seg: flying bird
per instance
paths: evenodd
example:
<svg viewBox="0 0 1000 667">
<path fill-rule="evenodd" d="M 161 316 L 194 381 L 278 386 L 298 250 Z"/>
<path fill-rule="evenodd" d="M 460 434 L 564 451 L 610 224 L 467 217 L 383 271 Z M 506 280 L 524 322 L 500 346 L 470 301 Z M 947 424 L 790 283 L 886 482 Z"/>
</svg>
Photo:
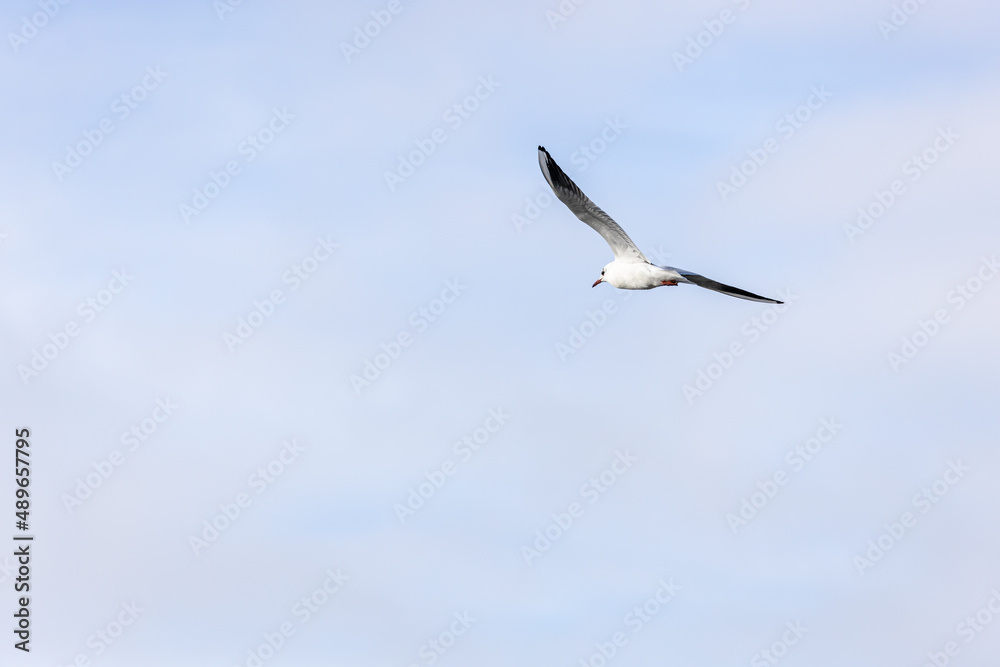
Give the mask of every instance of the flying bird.
<svg viewBox="0 0 1000 667">
<path fill-rule="evenodd" d="M 615 259 L 603 268 L 599 279 L 594 283 L 593 288 L 604 281 L 619 289 L 644 290 L 662 286 L 675 286 L 682 283 L 692 284 L 742 299 L 779 304 L 783 302 L 757 295 L 742 289 L 720 283 L 693 272 L 677 268 L 652 264 L 638 248 L 618 223 L 592 202 L 555 162 L 543 146 L 538 146 L 538 154 L 541 171 L 557 197 L 581 220 L 602 236 L 612 249 Z"/>
</svg>

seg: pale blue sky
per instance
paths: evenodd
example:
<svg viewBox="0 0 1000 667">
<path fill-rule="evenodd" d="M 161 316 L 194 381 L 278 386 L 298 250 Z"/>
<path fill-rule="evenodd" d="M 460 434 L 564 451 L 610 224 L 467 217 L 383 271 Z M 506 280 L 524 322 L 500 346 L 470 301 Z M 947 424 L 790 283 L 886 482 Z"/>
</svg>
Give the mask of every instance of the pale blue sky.
<svg viewBox="0 0 1000 667">
<path fill-rule="evenodd" d="M 999 8 L 988 2 L 926 3 L 886 40 L 878 27 L 893 14 L 892 2 L 585 2 L 553 30 L 546 16 L 559 2 L 393 4 L 399 11 L 349 63 L 340 48 L 390 3 L 241 3 L 220 19 L 212 3 L 67 3 L 30 38 L 15 39 L 41 5 L 18 0 L 3 9 L 0 247 L 5 424 L 32 430 L 33 636 L 30 657 L 6 647 L 10 664 L 247 665 L 267 634 L 294 629 L 265 665 L 559 665 L 594 664 L 621 631 L 611 664 L 757 665 L 776 642 L 783 666 L 921 664 L 955 640 L 957 665 L 983 665 L 1000 650 L 1000 628 L 962 626 L 998 589 L 997 390 L 1000 280 L 992 280 L 1000 239 L 996 221 Z M 604 242 L 547 193 L 535 156 L 540 143 L 649 255 L 763 295 L 792 294 L 784 311 L 687 286 L 632 293 L 590 286 L 612 255 Z M 899 179 L 902 188 L 883 216 L 852 242 L 844 229 Z M 737 192 L 722 199 L 717 184 L 765 144 L 774 150 Z M 391 191 L 384 175 L 431 136 L 436 150 Z M 913 524 L 871 568 L 859 559 L 908 511 Z M 235 351 L 225 343 L 256 305 L 271 315 Z M 188 223 L 180 212 L 215 175 L 226 186 Z M 439 488 L 402 524 L 394 507 L 436 479 Z M 14 613 L 8 562 L 0 558 L 0 609 Z M 97 632 L 116 632 L 123 603 L 143 609 L 110 645 Z M 674 60 L 698 34 L 708 47 L 680 72 Z M 92 149 L 71 172 L 52 166 L 81 142 Z M 547 528 L 556 540 L 528 564 L 523 554 Z M 204 523 L 240 513 L 209 545 Z M 905 338 L 921 346 L 907 364 L 892 368 Z M 733 521 L 744 499 L 762 505 L 743 527 Z M 808 119 L 790 136 L 778 120 L 797 112 Z M 917 179 L 906 163 L 925 153 L 934 161 Z M 0 497 L 12 506 L 12 471 L 0 473 Z M 818 88 L 830 95 L 807 114 L 799 109 Z M 384 367 L 370 385 L 360 385 L 367 361 Z M 634 607 L 658 610 L 636 633 Z M 828 439 L 810 461 L 794 451 Z M 304 614 L 304 595 L 324 603 Z"/>
</svg>

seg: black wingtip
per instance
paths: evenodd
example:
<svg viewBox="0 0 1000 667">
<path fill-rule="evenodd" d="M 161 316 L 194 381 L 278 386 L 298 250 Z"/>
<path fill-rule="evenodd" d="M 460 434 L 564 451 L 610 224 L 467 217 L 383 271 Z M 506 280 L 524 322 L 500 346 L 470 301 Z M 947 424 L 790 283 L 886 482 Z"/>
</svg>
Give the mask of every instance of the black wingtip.
<svg viewBox="0 0 1000 667">
<path fill-rule="evenodd" d="M 575 183 L 568 177 L 551 156 L 543 147 L 539 146 L 539 150 L 543 152 L 545 157 L 545 168 L 549 171 L 550 184 L 553 188 L 560 187 L 565 188 L 575 193 L 582 195 Z"/>
</svg>

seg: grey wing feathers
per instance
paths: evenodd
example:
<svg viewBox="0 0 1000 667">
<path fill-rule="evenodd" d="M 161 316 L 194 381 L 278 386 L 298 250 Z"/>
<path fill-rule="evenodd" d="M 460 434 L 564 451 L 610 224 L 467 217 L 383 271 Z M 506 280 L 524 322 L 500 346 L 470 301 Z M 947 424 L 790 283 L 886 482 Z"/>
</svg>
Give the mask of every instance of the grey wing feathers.
<svg viewBox="0 0 1000 667">
<path fill-rule="evenodd" d="M 543 147 L 539 145 L 538 150 L 539 163 L 544 177 L 558 198 L 580 219 L 600 234 L 607 242 L 613 251 L 616 259 L 637 262 L 648 262 L 647 258 L 637 247 L 622 228 L 608 215 L 590 200 L 556 163 Z"/>
<path fill-rule="evenodd" d="M 689 271 L 677 271 L 689 282 L 698 286 L 712 290 L 735 297 L 748 300 L 769 303 L 781 304 L 783 302 L 757 295 L 742 289 L 727 285 Z"/>
</svg>

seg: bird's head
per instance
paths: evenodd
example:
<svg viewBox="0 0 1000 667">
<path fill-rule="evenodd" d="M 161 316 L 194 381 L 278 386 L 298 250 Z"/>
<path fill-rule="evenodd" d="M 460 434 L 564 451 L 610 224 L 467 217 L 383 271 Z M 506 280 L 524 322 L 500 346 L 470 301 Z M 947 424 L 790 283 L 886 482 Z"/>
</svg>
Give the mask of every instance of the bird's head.
<svg viewBox="0 0 1000 667">
<path fill-rule="evenodd" d="M 605 278 L 608 268 L 606 265 L 602 270 L 601 275 L 598 279 L 598 280 L 593 283 L 592 287 L 595 287 L 602 282 L 605 282 Z"/>
</svg>

